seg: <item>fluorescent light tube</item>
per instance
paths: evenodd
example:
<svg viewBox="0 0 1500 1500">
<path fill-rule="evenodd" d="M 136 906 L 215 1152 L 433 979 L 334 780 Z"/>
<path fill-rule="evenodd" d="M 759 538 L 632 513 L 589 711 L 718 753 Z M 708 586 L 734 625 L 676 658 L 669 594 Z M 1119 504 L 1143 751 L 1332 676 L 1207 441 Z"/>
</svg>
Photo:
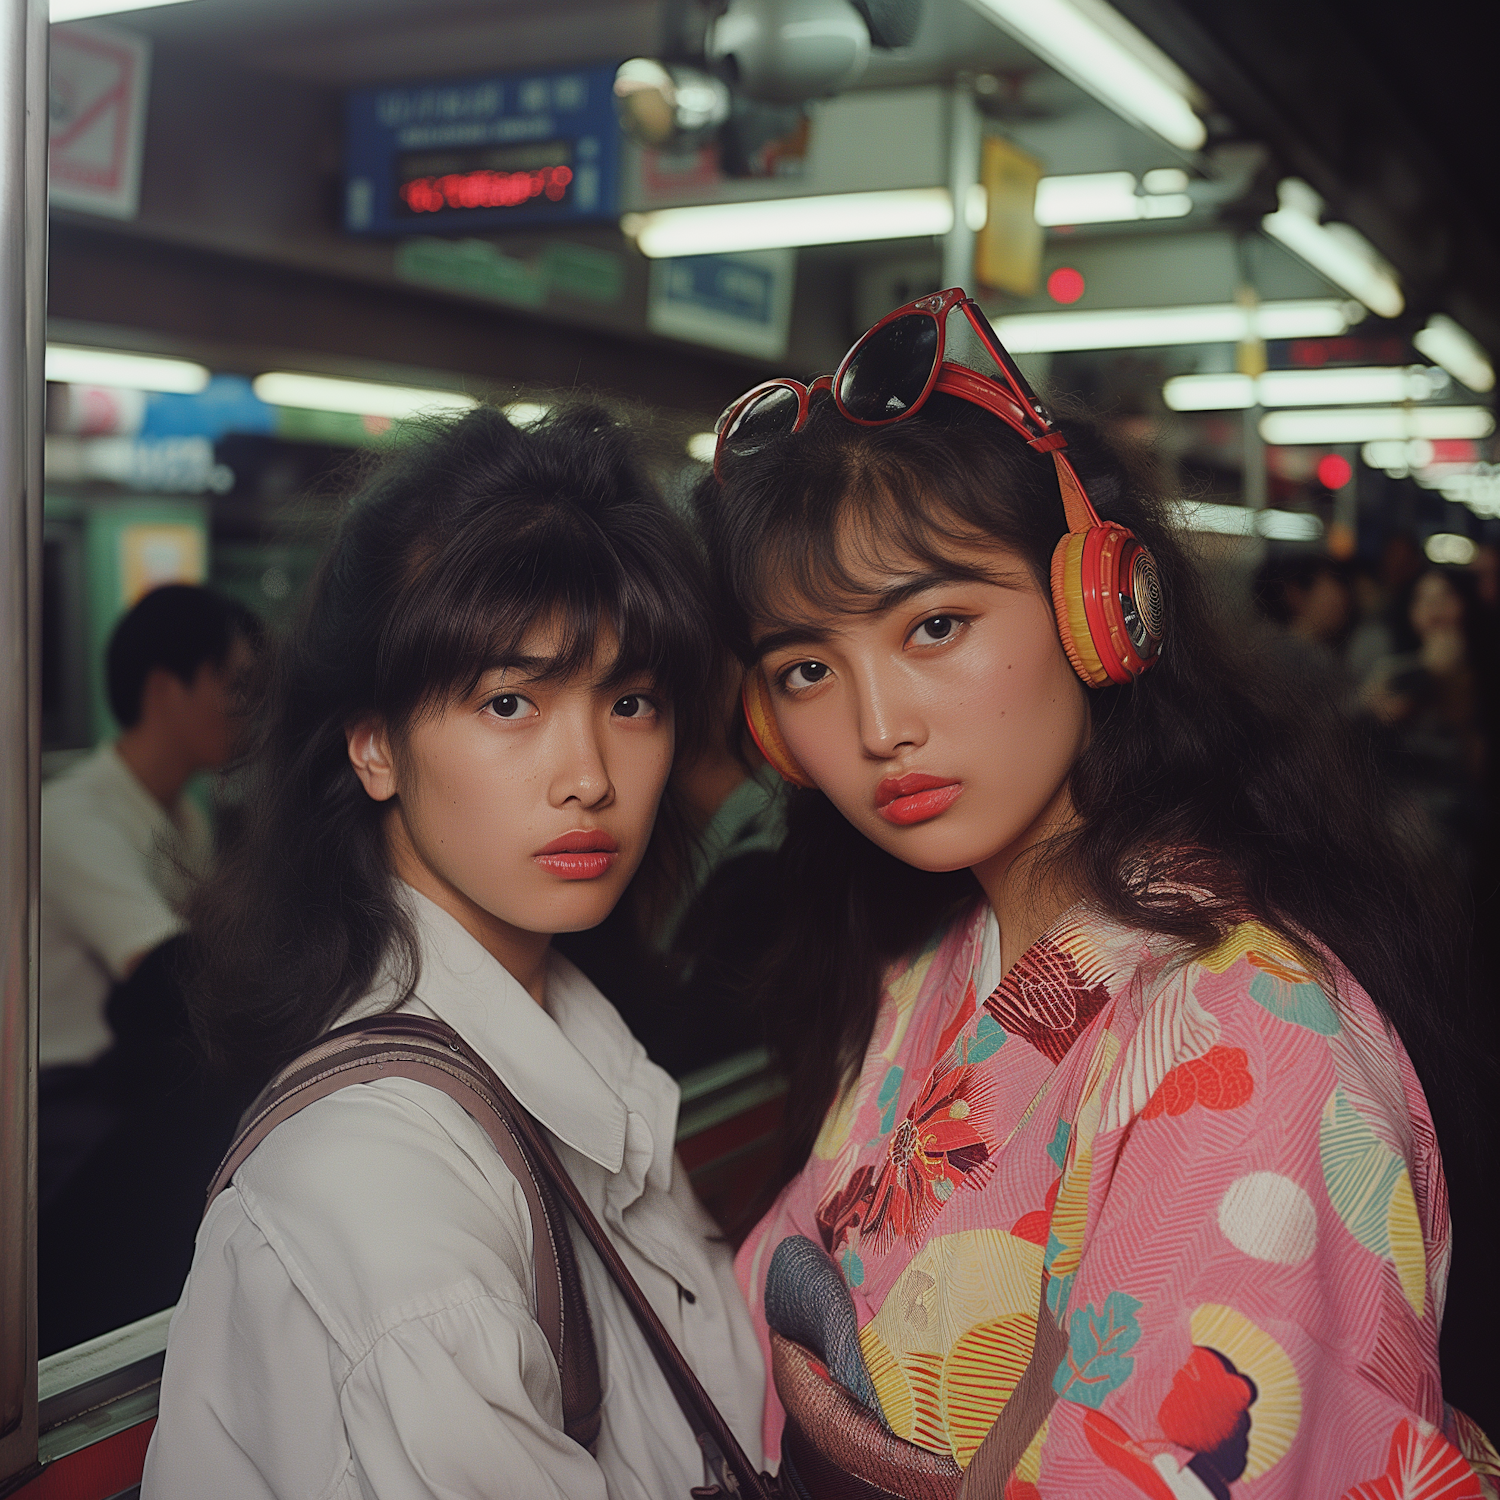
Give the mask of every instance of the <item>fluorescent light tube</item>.
<svg viewBox="0 0 1500 1500">
<path fill-rule="evenodd" d="M 1262 218 L 1262 228 L 1318 272 L 1359 299 L 1367 308 L 1383 317 L 1394 318 L 1404 310 L 1404 298 L 1394 274 L 1366 240 L 1347 224 L 1321 224 L 1322 201 L 1311 187 L 1297 179 L 1285 179 L 1279 186 L 1280 209 Z"/>
<path fill-rule="evenodd" d="M 1478 550 L 1474 541 L 1466 535 L 1455 533 L 1436 533 L 1428 537 L 1423 549 L 1430 562 L 1441 565 L 1469 566 L 1474 560 Z"/>
<path fill-rule="evenodd" d="M 527 400 L 516 400 L 506 405 L 503 409 L 506 416 L 515 426 L 524 428 L 535 424 L 547 416 L 551 409 L 549 405 Z"/>
<path fill-rule="evenodd" d="M 1236 373 L 1213 373 L 1172 377 L 1163 384 L 1163 398 L 1167 407 L 1174 411 L 1214 411 L 1246 409 L 1256 404 L 1256 382 L 1253 376 Z"/>
<path fill-rule="evenodd" d="M 1140 347 L 1164 347 L 1212 343 L 1236 343 L 1250 336 L 1272 339 L 1338 336 L 1351 324 L 1351 304 L 1330 299 L 1263 303 L 1251 309 L 1235 304 L 1013 314 L 992 320 L 1002 340 L 1013 354 Z"/>
<path fill-rule="evenodd" d="M 1167 407 L 1179 411 L 1244 409 L 1257 404 L 1268 407 L 1323 406 L 1425 401 L 1445 394 L 1450 384 L 1443 373 L 1423 367 L 1354 367 L 1269 371 L 1255 380 L 1243 375 L 1227 374 L 1186 375 L 1167 380 L 1162 391 Z"/>
<path fill-rule="evenodd" d="M 646 257 L 657 258 L 941 235 L 951 231 L 954 217 L 951 196 L 946 188 L 936 187 L 788 198 L 670 208 L 623 216 L 620 226 Z"/>
<path fill-rule="evenodd" d="M 1206 140 L 1206 129 L 1189 102 L 1191 84 L 1171 60 L 1112 8 L 1096 0 L 969 0 L 974 8 L 998 23 L 1059 72 L 1128 121 L 1144 128 L 1183 150 L 1197 150 Z"/>
<path fill-rule="evenodd" d="M 1127 171 L 1045 177 L 1038 181 L 1035 204 L 1035 217 L 1038 224 L 1046 227 L 1181 217 L 1192 211 L 1192 199 L 1182 192 L 1142 196 L 1137 193 L 1135 176 Z"/>
<path fill-rule="evenodd" d="M 1269 412 L 1258 425 L 1263 441 L 1277 446 L 1353 444 L 1399 439 L 1424 438 L 1431 440 L 1485 438 L 1494 431 L 1494 415 L 1482 407 L 1437 406 L 1422 408 L 1396 407 Z"/>
<path fill-rule="evenodd" d="M 1482 347 L 1454 320 L 1442 314 L 1434 314 L 1425 327 L 1412 337 L 1416 348 L 1475 393 L 1488 393 L 1495 383 L 1494 369 Z"/>
<path fill-rule="evenodd" d="M 1315 514 L 1276 510 L 1254 510 L 1243 506 L 1204 502 L 1180 502 L 1178 508 L 1179 521 L 1187 530 L 1234 536 L 1260 536 L 1274 540 L 1297 541 L 1315 541 L 1323 535 L 1323 524 Z"/>
<path fill-rule="evenodd" d="M 291 372 L 271 372 L 258 376 L 253 383 L 254 395 L 271 405 L 401 420 L 422 414 L 457 414 L 477 406 L 475 398 L 457 392 L 348 380 Z"/>
<path fill-rule="evenodd" d="M 192 361 L 77 346 L 47 344 L 45 358 L 45 379 L 54 382 L 183 394 L 196 394 L 207 386 L 211 373 L 203 366 Z"/>
<path fill-rule="evenodd" d="M 49 13 L 50 20 L 54 23 L 66 22 L 105 15 L 160 7 L 164 5 L 184 3 L 184 0 L 50 0 Z"/>
</svg>

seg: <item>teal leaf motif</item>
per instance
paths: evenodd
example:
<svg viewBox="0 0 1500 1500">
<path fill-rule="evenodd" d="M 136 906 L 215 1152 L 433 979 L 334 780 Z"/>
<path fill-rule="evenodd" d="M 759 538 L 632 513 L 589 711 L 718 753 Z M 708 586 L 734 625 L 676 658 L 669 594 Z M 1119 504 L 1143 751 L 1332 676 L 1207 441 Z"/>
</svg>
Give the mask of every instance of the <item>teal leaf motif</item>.
<svg viewBox="0 0 1500 1500">
<path fill-rule="evenodd" d="M 846 1250 L 841 1258 L 841 1264 L 847 1284 L 852 1288 L 856 1288 L 862 1285 L 865 1277 L 865 1269 L 861 1258 L 852 1246 Z"/>
<path fill-rule="evenodd" d="M 996 1019 L 985 1011 L 980 1018 L 974 1038 L 963 1043 L 963 1062 L 971 1064 L 987 1060 L 1004 1045 L 1007 1039 L 1007 1034 Z"/>
<path fill-rule="evenodd" d="M 1333 1005 L 1321 987 L 1315 983 L 1293 984 L 1265 971 L 1258 971 L 1250 984 L 1249 992 L 1252 999 L 1270 1013 L 1283 1020 L 1325 1036 L 1336 1035 L 1342 1028 Z"/>
<path fill-rule="evenodd" d="M 1056 1126 L 1053 1138 L 1046 1148 L 1047 1153 L 1054 1162 L 1059 1171 L 1063 1170 L 1072 1128 L 1071 1123 L 1060 1118 Z"/>
<path fill-rule="evenodd" d="M 1135 1315 L 1142 1302 L 1118 1290 L 1110 1294 L 1099 1312 L 1089 1303 L 1071 1319 L 1069 1346 L 1053 1379 L 1054 1390 L 1062 1398 L 1100 1410 L 1107 1396 L 1124 1384 L 1133 1372 L 1134 1360 L 1127 1352 L 1140 1338 L 1140 1328 Z"/>
<path fill-rule="evenodd" d="M 893 1128 L 904 1072 L 902 1066 L 897 1065 L 891 1067 L 882 1083 L 877 1099 L 877 1107 L 880 1111 L 879 1120 L 879 1130 L 882 1134 L 887 1133 Z"/>
</svg>

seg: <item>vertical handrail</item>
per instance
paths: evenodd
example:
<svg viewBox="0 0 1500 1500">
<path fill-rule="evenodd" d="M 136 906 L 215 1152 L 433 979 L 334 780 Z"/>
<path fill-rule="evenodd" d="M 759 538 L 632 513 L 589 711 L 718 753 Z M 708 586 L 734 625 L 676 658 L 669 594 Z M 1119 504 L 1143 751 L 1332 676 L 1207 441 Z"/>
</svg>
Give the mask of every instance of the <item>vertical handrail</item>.
<svg viewBox="0 0 1500 1500">
<path fill-rule="evenodd" d="M 0 1484 L 36 1463 L 35 1217 L 36 1203 L 36 995 L 40 680 L 39 658 L 42 416 L 44 395 L 47 88 L 47 0 L 0 0 Z"/>
</svg>

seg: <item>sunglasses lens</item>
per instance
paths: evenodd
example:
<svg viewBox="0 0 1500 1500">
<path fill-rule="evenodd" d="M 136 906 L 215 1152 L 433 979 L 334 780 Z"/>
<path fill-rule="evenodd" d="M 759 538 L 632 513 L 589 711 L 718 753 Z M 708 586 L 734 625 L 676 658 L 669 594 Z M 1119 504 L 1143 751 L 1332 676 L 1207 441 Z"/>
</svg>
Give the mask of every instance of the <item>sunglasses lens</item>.
<svg viewBox="0 0 1500 1500">
<path fill-rule="evenodd" d="M 722 434 L 721 441 L 724 446 L 738 452 L 753 450 L 775 437 L 791 433 L 796 429 L 800 406 L 797 392 L 787 386 L 776 386 L 743 406 L 732 418 Z"/>
<path fill-rule="evenodd" d="M 837 395 L 841 408 L 853 419 L 868 422 L 893 421 L 908 412 L 921 396 L 935 367 L 939 348 L 939 323 L 929 314 L 913 313 L 898 317 L 867 337 L 859 346 L 840 378 Z"/>
</svg>

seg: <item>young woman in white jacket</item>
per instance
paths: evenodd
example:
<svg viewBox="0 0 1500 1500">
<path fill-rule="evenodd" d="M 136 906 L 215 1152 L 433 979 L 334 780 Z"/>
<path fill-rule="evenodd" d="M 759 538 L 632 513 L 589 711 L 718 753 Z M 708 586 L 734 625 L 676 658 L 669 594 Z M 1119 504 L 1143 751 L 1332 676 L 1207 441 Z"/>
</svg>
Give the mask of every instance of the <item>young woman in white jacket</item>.
<svg viewBox="0 0 1500 1500">
<path fill-rule="evenodd" d="M 199 1030 L 220 1063 L 263 1078 L 337 1024 L 394 1009 L 447 1022 L 547 1131 L 562 1163 L 752 1459 L 758 1459 L 764 1372 L 728 1256 L 673 1155 L 678 1092 L 591 983 L 550 948 L 551 935 L 599 923 L 639 870 L 634 896 L 670 867 L 683 824 L 666 786 L 674 749 L 701 733 L 703 706 L 715 702 L 705 596 L 693 547 L 643 475 L 624 432 L 599 408 L 571 407 L 523 431 L 489 408 L 436 428 L 386 461 L 355 498 L 265 691 L 247 834 L 196 910 Z M 664 1500 L 706 1481 L 701 1453 L 623 1299 L 591 1249 L 577 1245 L 604 1386 L 602 1431 L 592 1453 L 565 1435 L 558 1369 L 534 1310 L 530 1221 L 521 1190 L 481 1128 L 449 1096 L 418 1082 L 387 1077 L 323 1097 L 275 1129 L 210 1206 L 170 1332 L 160 1410 L 142 1484 L 146 1500 L 485 1497 Z"/>
</svg>

